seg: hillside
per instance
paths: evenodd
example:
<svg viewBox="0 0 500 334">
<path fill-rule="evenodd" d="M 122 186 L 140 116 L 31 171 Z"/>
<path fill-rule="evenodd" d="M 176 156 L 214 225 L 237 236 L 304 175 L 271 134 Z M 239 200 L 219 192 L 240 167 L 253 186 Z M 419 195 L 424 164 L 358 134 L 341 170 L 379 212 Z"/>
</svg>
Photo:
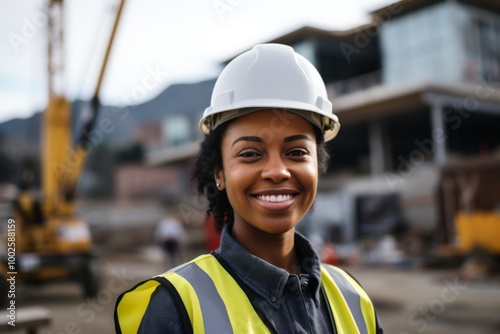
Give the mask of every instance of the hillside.
<svg viewBox="0 0 500 334">
<path fill-rule="evenodd" d="M 170 86 L 156 97 L 144 103 L 138 105 L 119 108 L 107 106 L 102 107 L 99 116 L 100 120 L 106 118 L 111 120 L 114 130 L 104 136 L 104 141 L 113 146 L 120 146 L 129 144 L 132 140 L 136 126 L 142 123 L 149 123 L 161 121 L 166 115 L 178 113 L 192 115 L 197 118 L 210 103 L 211 92 L 215 83 L 214 79 L 191 84 L 175 84 Z M 39 111 L 29 118 L 23 119 L 13 119 L 0 124 L 0 135 L 7 141 L 19 140 L 37 143 L 40 139 L 40 132 L 41 112 Z M 72 103 L 73 110 L 72 119 L 73 127 L 78 133 L 81 125 L 79 121 L 81 112 L 87 102 L 78 100 Z M 99 120 L 96 125 L 99 126 Z"/>
</svg>

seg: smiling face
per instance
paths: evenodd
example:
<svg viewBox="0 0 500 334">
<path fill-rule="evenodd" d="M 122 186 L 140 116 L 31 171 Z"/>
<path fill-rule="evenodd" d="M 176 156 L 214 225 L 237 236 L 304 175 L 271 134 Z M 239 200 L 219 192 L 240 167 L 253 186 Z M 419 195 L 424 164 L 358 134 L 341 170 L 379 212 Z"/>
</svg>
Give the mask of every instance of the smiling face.
<svg viewBox="0 0 500 334">
<path fill-rule="evenodd" d="M 232 121 L 228 127 L 222 141 L 222 170 L 215 170 L 216 180 L 226 192 L 234 212 L 234 228 L 264 232 L 270 234 L 281 234 L 292 230 L 309 209 L 315 199 L 318 177 L 318 165 L 316 139 L 313 125 L 303 118 L 287 111 L 286 123 L 276 127 L 276 115 L 270 108 L 242 116 Z"/>
</svg>

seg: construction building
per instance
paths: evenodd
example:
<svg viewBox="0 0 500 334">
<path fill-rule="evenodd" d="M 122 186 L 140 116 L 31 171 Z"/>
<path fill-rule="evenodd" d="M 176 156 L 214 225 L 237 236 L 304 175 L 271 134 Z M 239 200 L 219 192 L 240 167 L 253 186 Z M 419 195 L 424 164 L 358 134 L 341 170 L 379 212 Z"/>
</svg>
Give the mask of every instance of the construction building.
<svg viewBox="0 0 500 334">
<path fill-rule="evenodd" d="M 441 185 L 441 171 L 444 165 L 471 159 L 498 160 L 500 156 L 500 137 L 496 131 L 500 126 L 500 2 L 492 0 L 469 1 L 463 0 L 404 0 L 371 12 L 372 22 L 346 31 L 327 31 L 305 27 L 268 42 L 287 44 L 311 61 L 320 72 L 326 84 L 335 114 L 339 116 L 341 127 L 338 137 L 329 144 L 332 157 L 328 174 L 322 177 L 314 219 L 319 229 L 334 227 L 340 241 L 349 241 L 364 234 L 383 235 L 402 222 L 418 229 L 430 230 L 441 224 L 439 202 L 436 198 Z M 148 160 L 151 165 L 175 165 L 184 170 L 196 153 L 201 135 L 191 130 L 192 135 L 147 153 Z M 203 113 L 201 109 L 185 115 L 169 111 L 169 117 L 175 116 L 179 124 L 184 116 L 195 129 L 197 118 Z M 323 214 L 321 207 L 329 207 L 328 215 Z M 186 194 L 190 191 L 186 184 Z"/>
</svg>

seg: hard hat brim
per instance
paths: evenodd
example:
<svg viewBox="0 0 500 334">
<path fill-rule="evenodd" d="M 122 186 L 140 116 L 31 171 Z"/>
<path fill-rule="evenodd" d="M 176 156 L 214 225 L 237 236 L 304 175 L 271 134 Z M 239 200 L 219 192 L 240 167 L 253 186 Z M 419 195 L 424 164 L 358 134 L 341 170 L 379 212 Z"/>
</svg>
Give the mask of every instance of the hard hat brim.
<svg viewBox="0 0 500 334">
<path fill-rule="evenodd" d="M 202 133 L 207 134 L 221 124 L 256 111 L 267 109 L 285 110 L 296 114 L 304 118 L 322 131 L 324 135 L 324 141 L 326 142 L 331 140 L 336 137 L 340 128 L 340 124 L 336 115 L 331 113 L 327 114 L 321 110 L 318 109 L 312 110 L 310 106 L 299 102 L 295 102 L 288 107 L 284 106 L 283 101 L 274 103 L 268 101 L 268 103 L 263 103 L 263 106 L 259 106 L 256 102 L 252 103 L 253 107 L 245 107 L 237 109 L 221 110 L 214 111 L 207 108 L 206 112 L 208 115 L 200 120 L 199 127 Z"/>
</svg>

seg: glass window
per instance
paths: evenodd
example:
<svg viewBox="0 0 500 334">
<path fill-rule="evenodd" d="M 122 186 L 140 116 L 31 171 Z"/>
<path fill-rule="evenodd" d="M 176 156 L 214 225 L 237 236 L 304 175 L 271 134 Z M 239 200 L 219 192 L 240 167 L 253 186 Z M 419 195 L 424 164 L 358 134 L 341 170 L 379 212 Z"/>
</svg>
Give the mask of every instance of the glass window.
<svg viewBox="0 0 500 334">
<path fill-rule="evenodd" d="M 500 17 L 495 14 L 479 10 L 474 7 L 452 2 L 442 2 L 394 19 L 384 25 L 382 32 L 383 60 L 384 64 L 383 71 L 394 72 L 394 67 L 404 71 L 406 75 L 401 77 L 400 72 L 384 74 L 385 84 L 396 84 L 413 80 L 418 81 L 426 79 L 453 82 L 460 80 L 475 81 L 480 74 L 486 81 L 495 82 L 500 82 Z"/>
</svg>

